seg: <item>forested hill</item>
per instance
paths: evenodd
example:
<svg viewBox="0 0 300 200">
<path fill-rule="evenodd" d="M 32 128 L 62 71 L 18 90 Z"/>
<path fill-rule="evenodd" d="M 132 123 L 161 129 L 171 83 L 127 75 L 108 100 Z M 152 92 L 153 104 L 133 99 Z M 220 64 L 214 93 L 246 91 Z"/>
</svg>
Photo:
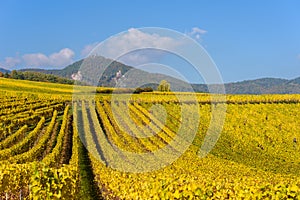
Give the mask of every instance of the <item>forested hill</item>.
<svg viewBox="0 0 300 200">
<path fill-rule="evenodd" d="M 228 83 L 225 84 L 226 93 L 231 94 L 291 94 L 300 93 L 300 77 L 295 79 L 290 80 L 277 78 L 263 78 L 254 80 L 250 80 L 238 82 Z M 207 86 L 203 84 L 194 84 L 193 87 L 195 91 L 201 91 L 208 92 Z"/>
</svg>

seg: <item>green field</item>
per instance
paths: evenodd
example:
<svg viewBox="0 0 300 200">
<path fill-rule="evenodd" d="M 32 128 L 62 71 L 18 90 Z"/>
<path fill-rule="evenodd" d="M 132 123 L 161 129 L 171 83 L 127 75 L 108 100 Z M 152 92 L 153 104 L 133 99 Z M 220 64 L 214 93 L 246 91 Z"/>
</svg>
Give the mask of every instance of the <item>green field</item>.
<svg viewBox="0 0 300 200">
<path fill-rule="evenodd" d="M 81 88 L 67 85 L 16 80 L 0 78 L 1 109 L 0 116 L 0 199 L 300 199 L 300 95 L 232 95 L 213 97 L 209 94 L 175 93 L 166 93 L 118 94 L 112 95 L 94 94 L 95 87 L 84 87 L 85 94 L 81 96 Z M 224 123 L 219 125 L 222 130 L 213 149 L 202 159 L 199 155 L 199 151 L 202 147 L 211 123 L 223 122 L 212 112 L 219 109 L 226 112 Z M 169 155 L 164 157 L 155 154 L 163 148 L 162 155 Z M 187 149 L 177 145 L 190 143 Z M 148 170 L 147 166 L 152 166 L 153 171 Z M 193 131 L 196 136 L 191 138 Z"/>
</svg>

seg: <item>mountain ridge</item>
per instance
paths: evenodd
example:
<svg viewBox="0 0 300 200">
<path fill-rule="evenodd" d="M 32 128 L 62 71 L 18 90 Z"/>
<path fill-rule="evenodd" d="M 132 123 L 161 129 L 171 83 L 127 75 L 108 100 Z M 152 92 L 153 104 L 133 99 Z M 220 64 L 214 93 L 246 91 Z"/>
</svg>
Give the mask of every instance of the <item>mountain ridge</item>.
<svg viewBox="0 0 300 200">
<path fill-rule="evenodd" d="M 10 73 L 12 71 L 2 68 L 0 68 L 0 72 L 3 73 Z"/>
<path fill-rule="evenodd" d="M 231 94 L 285 94 L 300 93 L 300 77 L 292 79 L 274 78 L 267 77 L 251 80 L 245 80 L 243 81 L 224 83 L 226 93 Z M 117 73 L 125 74 L 130 70 L 135 69 L 134 67 L 126 65 L 120 62 L 105 58 L 101 56 L 95 56 L 91 58 L 88 58 L 92 60 L 86 62 L 94 62 L 95 65 L 100 67 L 106 67 L 99 81 L 99 86 L 103 86 L 114 87 L 116 84 Z M 171 82 L 171 89 L 178 91 L 191 91 L 192 88 L 196 92 L 209 92 L 206 84 L 194 84 L 187 83 L 173 77 L 161 74 L 159 75 L 139 70 L 135 70 L 137 74 L 143 74 L 142 78 L 143 77 L 147 77 L 149 80 L 157 78 L 156 83 L 160 79 L 165 79 Z M 47 74 L 51 74 L 59 76 L 66 78 L 72 79 L 72 75 L 76 74 L 85 60 L 79 60 L 69 65 L 62 69 L 52 69 L 48 70 L 44 69 L 23 69 L 18 71 L 33 71 Z M 147 84 L 154 89 L 157 87 L 158 83 Z M 135 79 L 138 79 L 138 75 L 135 77 L 131 77 L 130 81 L 139 82 Z M 135 87 L 132 83 L 130 86 Z M 110 65 L 107 67 L 105 66 Z"/>
</svg>

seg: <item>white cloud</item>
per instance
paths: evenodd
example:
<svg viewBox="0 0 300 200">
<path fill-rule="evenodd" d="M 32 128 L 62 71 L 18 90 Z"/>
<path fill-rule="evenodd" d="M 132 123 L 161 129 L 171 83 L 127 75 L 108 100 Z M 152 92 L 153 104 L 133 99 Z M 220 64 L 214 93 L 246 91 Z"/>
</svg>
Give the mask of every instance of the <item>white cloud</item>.
<svg viewBox="0 0 300 200">
<path fill-rule="evenodd" d="M 73 58 L 75 54 L 72 50 L 68 48 L 65 48 L 61 50 L 57 53 L 54 53 L 49 56 L 49 59 L 50 65 L 58 67 L 67 65 L 72 63 L 73 62 Z"/>
<path fill-rule="evenodd" d="M 110 58 L 116 59 L 120 56 L 126 54 L 119 60 L 125 63 L 131 65 L 137 65 L 152 61 L 161 57 L 164 52 L 160 51 L 154 52 L 154 50 L 150 51 L 149 52 L 149 48 L 160 50 L 158 49 L 175 49 L 180 44 L 175 39 L 167 36 L 163 36 L 153 33 L 143 32 L 139 29 L 131 28 L 125 33 L 111 38 L 107 41 L 100 45 L 102 49 L 97 49 L 96 52 L 98 54 Z M 134 51 L 138 49 L 141 50 Z"/>
<path fill-rule="evenodd" d="M 160 35 L 160 32 L 156 33 L 146 31 L 148 30 L 131 28 L 128 31 L 115 36 L 110 38 L 99 45 L 92 54 L 96 54 L 101 55 L 108 58 L 116 59 L 126 64 L 135 66 L 140 65 L 151 62 L 157 62 L 167 53 L 159 49 L 165 49 L 172 50 L 176 51 L 176 48 L 180 48 L 183 44 L 185 40 L 181 38 L 174 37 L 174 35 Z M 203 35 L 207 33 L 207 31 L 197 27 L 193 27 L 190 32 L 185 34 L 199 41 Z M 86 46 L 85 46 L 81 53 L 82 56 L 86 56 L 97 46 L 97 42 Z"/>
<path fill-rule="evenodd" d="M 8 66 L 15 66 L 21 63 L 21 59 L 17 57 L 6 57 L 4 62 L 5 64 L 3 65 Z"/>
<path fill-rule="evenodd" d="M 170 49 L 175 48 L 178 44 L 173 38 L 165 36 L 161 36 L 157 34 L 152 34 L 143 32 L 137 29 L 132 28 L 128 30 L 128 33 L 117 39 L 117 46 L 123 48 L 124 52 L 128 52 L 128 50 L 136 48 L 145 47 L 151 47 L 159 49 L 162 48 L 166 48 Z"/>
<path fill-rule="evenodd" d="M 18 66 L 27 67 L 63 67 L 73 62 L 73 58 L 75 54 L 72 50 L 68 48 L 63 48 L 65 49 L 62 49 L 58 52 L 53 53 L 48 56 L 44 54 L 40 53 L 24 54 L 23 56 L 7 57 L 6 57 L 4 62 L 1 62 L 0 64 L 6 68 L 13 68 Z"/>
<path fill-rule="evenodd" d="M 89 44 L 85 46 L 81 52 L 81 56 L 84 57 L 88 56 L 93 49 L 100 43 L 96 42 L 95 43 Z"/>
<path fill-rule="evenodd" d="M 207 33 L 207 31 L 199 28 L 197 27 L 193 27 L 192 30 L 191 34 L 203 34 Z"/>
<path fill-rule="evenodd" d="M 207 32 L 206 30 L 198 28 L 199 27 L 193 27 L 191 31 L 186 34 L 189 35 L 191 37 L 195 38 L 197 40 L 201 40 L 202 35 L 206 34 Z"/>
<path fill-rule="evenodd" d="M 49 58 L 45 55 L 41 53 L 35 53 L 33 54 L 26 54 L 22 56 L 23 62 L 24 60 L 25 65 L 30 66 L 44 66 L 50 64 L 49 62 Z"/>
</svg>

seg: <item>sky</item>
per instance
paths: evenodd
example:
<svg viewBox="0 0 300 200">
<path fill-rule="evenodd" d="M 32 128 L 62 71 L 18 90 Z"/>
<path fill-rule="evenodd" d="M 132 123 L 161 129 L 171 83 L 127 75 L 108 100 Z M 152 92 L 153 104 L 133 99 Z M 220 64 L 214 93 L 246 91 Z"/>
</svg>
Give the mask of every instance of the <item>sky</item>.
<svg viewBox="0 0 300 200">
<path fill-rule="evenodd" d="M 118 1 L 114 0 L 93 1 L 61 0 L 44 1 L 38 0 L 0 0 L 0 67 L 8 69 L 17 69 L 29 67 L 48 68 L 62 68 L 71 63 L 85 57 L 95 45 L 121 32 L 137 33 L 133 36 L 139 37 L 144 35 L 136 32 L 139 28 L 148 27 L 157 27 L 175 30 L 192 38 L 204 48 L 217 66 L 224 82 L 232 82 L 267 77 L 271 77 L 292 79 L 300 76 L 300 1 L 294 0 L 285 1 L 267 0 L 263 1 L 259 0 L 246 1 L 230 0 L 226 1 L 208 0 L 183 1 L 171 0 Z M 141 38 L 134 38 L 134 42 Z M 148 35 L 145 39 L 153 37 Z"/>
</svg>

